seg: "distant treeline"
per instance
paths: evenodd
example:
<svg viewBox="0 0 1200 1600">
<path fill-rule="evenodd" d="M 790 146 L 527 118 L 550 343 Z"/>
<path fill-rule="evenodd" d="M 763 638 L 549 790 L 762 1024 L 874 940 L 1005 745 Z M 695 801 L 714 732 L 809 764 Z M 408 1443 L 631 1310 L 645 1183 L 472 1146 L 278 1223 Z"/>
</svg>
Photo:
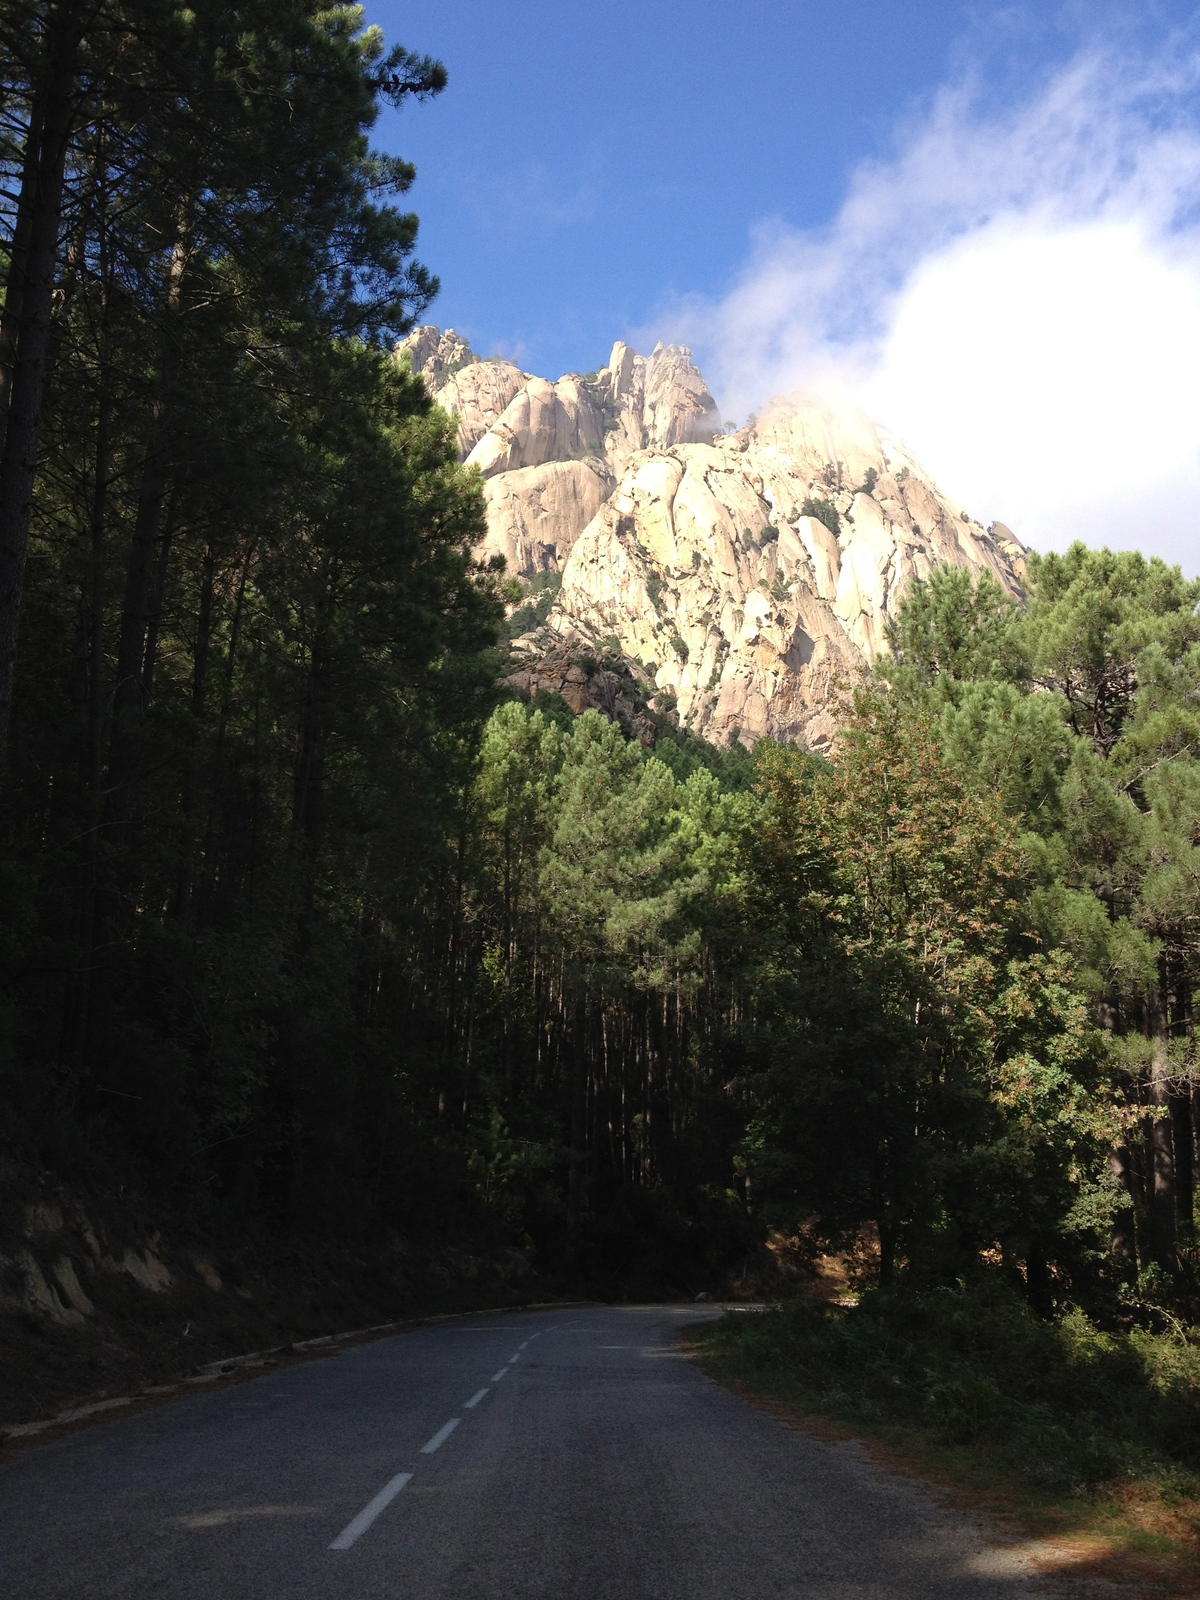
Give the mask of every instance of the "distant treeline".
<svg viewBox="0 0 1200 1600">
<path fill-rule="evenodd" d="M 502 700 L 497 690 L 506 580 L 472 556 L 484 523 L 480 483 L 457 462 L 453 427 L 392 351 L 437 287 L 413 258 L 416 220 L 395 206 L 413 171 L 366 144 L 378 106 L 436 94 L 446 79 L 438 64 L 384 46 L 354 6 L 58 2 L 4 8 L 4 312 L 0 338 L 0 712 L 9 727 L 3 785 L 3 1138 L 62 1172 L 130 1182 L 167 1214 L 208 1227 L 451 1234 L 521 1243 L 547 1267 L 616 1290 L 705 1287 L 776 1227 L 819 1247 L 856 1249 L 880 1277 L 939 1282 L 1000 1273 L 1044 1312 L 1071 1298 L 1110 1314 L 1191 1297 L 1196 1139 L 1192 1021 L 1200 899 L 1200 589 L 1158 562 L 1083 550 L 1032 560 L 1026 606 L 956 569 L 939 569 L 909 596 L 876 676 L 852 687 L 831 760 L 775 747 L 721 753 L 665 727 L 651 752 L 596 714 Z"/>
</svg>

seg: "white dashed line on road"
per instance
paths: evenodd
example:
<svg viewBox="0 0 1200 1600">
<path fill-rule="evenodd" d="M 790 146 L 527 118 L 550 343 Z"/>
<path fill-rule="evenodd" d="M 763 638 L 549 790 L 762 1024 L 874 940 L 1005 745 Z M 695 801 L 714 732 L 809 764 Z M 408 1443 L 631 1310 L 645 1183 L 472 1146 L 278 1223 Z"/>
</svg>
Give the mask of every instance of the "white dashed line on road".
<svg viewBox="0 0 1200 1600">
<path fill-rule="evenodd" d="M 332 1551 L 348 1550 L 365 1533 L 391 1502 L 412 1479 L 414 1474 L 409 1472 L 396 1475 L 380 1491 L 351 1521 L 327 1548 Z M 460 1424 L 462 1417 L 454 1417 L 444 1424 L 421 1449 L 420 1453 L 430 1455 L 436 1452 Z M 556 1327 L 541 1329 L 521 1344 L 518 1350 L 490 1380 L 492 1384 L 501 1381 L 529 1344 L 544 1333 L 557 1331 Z M 478 1406 L 490 1391 L 485 1386 L 464 1403 L 463 1410 L 471 1410 Z"/>
<path fill-rule="evenodd" d="M 422 1447 L 420 1453 L 431 1454 L 437 1451 L 446 1440 L 459 1425 L 462 1418 L 456 1417 L 451 1419 Z"/>
<path fill-rule="evenodd" d="M 328 1547 L 331 1550 L 348 1550 L 370 1526 L 412 1478 L 413 1473 L 401 1473 L 391 1479 L 384 1487 L 344 1529 Z"/>
</svg>

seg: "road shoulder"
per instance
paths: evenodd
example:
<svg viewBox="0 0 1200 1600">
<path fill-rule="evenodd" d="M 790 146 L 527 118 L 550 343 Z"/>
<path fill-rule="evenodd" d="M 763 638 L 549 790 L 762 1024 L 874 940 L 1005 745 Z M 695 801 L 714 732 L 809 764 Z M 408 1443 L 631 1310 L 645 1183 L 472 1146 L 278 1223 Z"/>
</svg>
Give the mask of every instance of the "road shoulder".
<svg viewBox="0 0 1200 1600">
<path fill-rule="evenodd" d="M 1090 1506 L 1077 1511 L 1052 1503 L 1036 1505 L 1011 1485 L 963 1481 L 952 1455 L 910 1429 L 887 1427 L 873 1433 L 858 1426 L 852 1428 L 821 1409 L 799 1385 L 775 1374 L 757 1374 L 752 1380 L 736 1373 L 689 1328 L 679 1332 L 679 1348 L 709 1377 L 788 1428 L 830 1444 L 855 1441 L 879 1469 L 920 1483 L 944 1509 L 961 1513 L 985 1524 L 993 1535 L 997 1555 L 1020 1556 L 1048 1585 L 1048 1592 L 1063 1600 L 1197 1600 L 1200 1595 L 1200 1561 L 1161 1535 L 1146 1535 L 1115 1507 L 1106 1513 Z"/>
</svg>

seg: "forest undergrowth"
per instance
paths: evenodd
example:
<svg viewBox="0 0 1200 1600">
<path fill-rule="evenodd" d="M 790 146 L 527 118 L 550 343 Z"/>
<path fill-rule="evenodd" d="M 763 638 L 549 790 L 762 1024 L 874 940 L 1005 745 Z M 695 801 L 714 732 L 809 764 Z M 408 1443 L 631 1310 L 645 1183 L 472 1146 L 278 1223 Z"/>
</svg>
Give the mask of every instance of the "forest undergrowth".
<svg viewBox="0 0 1200 1600">
<path fill-rule="evenodd" d="M 1161 1317 L 1158 1328 L 1101 1329 L 1077 1307 L 1045 1321 L 1007 1284 L 985 1281 L 971 1286 L 868 1291 L 841 1304 L 802 1294 L 759 1314 L 730 1313 L 693 1334 L 695 1353 L 711 1375 L 807 1418 L 828 1419 L 858 1437 L 880 1442 L 917 1471 L 952 1487 L 980 1493 L 1042 1535 L 1094 1535 L 1137 1555 L 1168 1557 L 1200 1581 L 1200 1347 L 1189 1329 Z"/>
</svg>

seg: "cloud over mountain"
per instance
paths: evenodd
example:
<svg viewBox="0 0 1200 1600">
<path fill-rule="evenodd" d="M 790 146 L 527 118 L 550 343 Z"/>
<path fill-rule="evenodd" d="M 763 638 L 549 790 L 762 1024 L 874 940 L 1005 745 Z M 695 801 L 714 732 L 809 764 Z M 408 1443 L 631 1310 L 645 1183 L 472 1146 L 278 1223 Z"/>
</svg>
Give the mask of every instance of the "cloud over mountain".
<svg viewBox="0 0 1200 1600">
<path fill-rule="evenodd" d="M 968 73 L 900 133 L 893 157 L 858 167 L 834 222 L 820 232 L 799 232 L 768 223 L 759 230 L 743 274 L 722 300 L 685 300 L 657 324 L 663 336 L 684 337 L 697 350 L 725 412 L 740 418 L 775 394 L 813 383 L 848 390 L 895 429 L 955 496 L 982 518 L 1010 522 L 1035 546 L 1061 546 L 1076 537 L 1163 554 L 1193 570 L 1199 563 L 1193 531 L 1200 495 L 1200 236 L 1200 113 L 1196 105 L 1200 52 L 1179 39 L 1151 58 L 1099 47 L 1087 50 L 1017 105 L 998 112 L 985 104 L 986 77 Z"/>
</svg>

